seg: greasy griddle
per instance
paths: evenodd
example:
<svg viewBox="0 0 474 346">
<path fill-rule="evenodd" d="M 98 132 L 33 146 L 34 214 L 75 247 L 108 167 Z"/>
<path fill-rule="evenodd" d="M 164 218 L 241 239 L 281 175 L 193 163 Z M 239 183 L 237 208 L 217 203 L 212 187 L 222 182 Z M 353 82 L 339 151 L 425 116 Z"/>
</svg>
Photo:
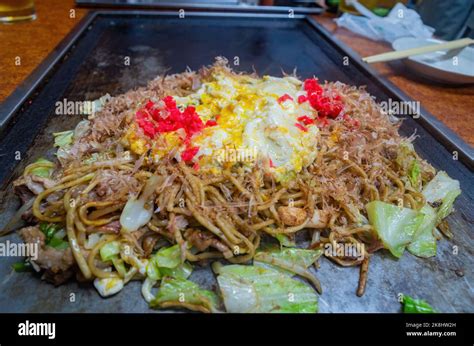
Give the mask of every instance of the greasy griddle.
<svg viewBox="0 0 474 346">
<path fill-rule="evenodd" d="M 73 128 L 82 117 L 55 115 L 55 103 L 66 98 L 73 101 L 93 100 L 107 93 L 115 95 L 140 86 L 159 74 L 182 72 L 188 67 L 194 69 L 211 64 L 216 56 L 226 56 L 235 70 L 275 75 L 296 70 L 300 78 L 318 76 L 320 80 L 336 80 L 357 86 L 366 85 L 369 92 L 379 100 L 399 100 L 405 96 L 389 83 L 376 77 L 371 68 L 365 68 L 351 52 L 334 41 L 327 32 L 310 19 L 302 16 L 219 14 L 188 14 L 181 20 L 176 13 L 136 12 L 97 12 L 88 16 L 21 88 L 0 107 L 0 176 L 2 183 L 0 199 L 1 226 L 5 224 L 19 204 L 11 190 L 11 180 L 20 174 L 25 165 L 42 156 L 52 157 L 52 133 Z M 417 134 L 416 149 L 422 157 L 460 181 L 463 192 L 456 202 L 456 211 L 448 218 L 455 236 L 452 242 L 444 239 L 439 242 L 437 257 L 423 260 L 406 253 L 399 261 L 383 250 L 372 256 L 366 293 L 361 299 L 355 295 L 359 268 L 342 268 L 323 258 L 317 274 L 325 291 L 319 300 L 320 312 L 396 312 L 401 309 L 396 296 L 402 293 L 425 299 L 444 312 L 473 312 L 473 252 L 474 188 L 472 172 L 466 167 L 471 165 L 472 150 L 423 110 L 421 119 L 406 118 L 401 128 L 403 135 Z M 140 284 L 131 282 L 119 295 L 103 300 L 91 286 L 73 282 L 57 288 L 40 280 L 35 274 L 14 274 L 10 266 L 19 258 L 2 258 L 0 264 L 0 312 L 150 312 L 140 293 Z M 209 266 L 197 267 L 190 278 L 202 286 L 212 290 L 216 283 Z M 452 150 L 458 150 L 461 159 L 453 160 Z M 16 234 L 1 240 L 19 241 Z M 239 57 L 239 66 L 233 66 L 234 57 Z M 349 58 L 349 65 L 343 65 L 344 56 Z M 130 60 L 130 66 L 123 64 L 128 56 Z M 22 160 L 14 160 L 19 151 Z"/>
</svg>

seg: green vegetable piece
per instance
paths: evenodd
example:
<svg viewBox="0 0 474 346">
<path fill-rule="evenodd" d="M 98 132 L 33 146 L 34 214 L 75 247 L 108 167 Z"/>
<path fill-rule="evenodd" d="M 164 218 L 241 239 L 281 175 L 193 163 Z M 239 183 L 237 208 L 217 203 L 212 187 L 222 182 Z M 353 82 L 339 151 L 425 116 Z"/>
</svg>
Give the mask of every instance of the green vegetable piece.
<svg viewBox="0 0 474 346">
<path fill-rule="evenodd" d="M 103 246 L 102 246 L 100 250 L 100 254 L 102 261 L 106 262 L 107 261 L 112 260 L 112 258 L 120 253 L 120 242 L 118 241 L 114 241 L 107 243 Z"/>
<path fill-rule="evenodd" d="M 156 266 L 160 268 L 174 268 L 181 264 L 181 251 L 178 244 L 173 246 L 159 249 L 157 253 L 153 256 L 153 260 Z"/>
<path fill-rule="evenodd" d="M 295 247 L 296 245 L 295 241 L 289 238 L 286 234 L 280 233 L 281 234 L 276 234 L 275 237 L 279 242 L 281 246 L 286 247 Z"/>
<path fill-rule="evenodd" d="M 32 271 L 33 268 L 31 264 L 28 260 L 25 260 L 21 262 L 17 262 L 13 264 L 12 263 L 12 267 L 15 272 L 23 272 Z"/>
<path fill-rule="evenodd" d="M 121 259 L 119 259 L 117 255 L 113 256 L 112 256 L 111 260 L 114 266 L 117 271 L 121 276 L 121 277 L 125 277 L 125 276 L 127 272 L 124 261 Z"/>
<path fill-rule="evenodd" d="M 157 253 L 152 257 L 147 267 L 147 276 L 153 280 L 157 280 L 163 277 L 167 276 L 175 278 L 186 279 L 190 276 L 193 270 L 192 265 L 187 262 L 182 263 L 180 245 L 175 245 L 173 246 L 159 249 Z"/>
<path fill-rule="evenodd" d="M 69 247 L 69 243 L 66 241 L 53 236 L 50 241 L 47 245 L 54 248 L 58 250 L 63 250 L 68 248 Z"/>
<path fill-rule="evenodd" d="M 455 199 L 461 194 L 461 191 L 459 181 L 452 179 L 444 172 L 440 170 L 436 175 L 424 188 L 422 192 L 428 203 L 434 205 L 437 213 L 437 224 L 439 222 L 451 213 Z"/>
<path fill-rule="evenodd" d="M 54 133 L 53 132 L 54 140 L 54 146 L 61 148 L 64 148 L 72 144 L 73 140 L 74 132 L 73 130 L 67 130 L 69 131 L 65 131 Z"/>
<path fill-rule="evenodd" d="M 175 268 L 159 268 L 159 270 L 162 276 L 165 277 L 165 276 L 182 279 L 187 279 L 191 274 L 193 270 L 193 268 L 191 264 L 187 262 L 184 263 Z"/>
<path fill-rule="evenodd" d="M 402 299 L 403 308 L 403 312 L 406 313 L 436 313 L 436 312 L 426 301 L 412 298 L 412 297 L 405 295 L 403 295 L 403 301 Z"/>
<path fill-rule="evenodd" d="M 401 257 L 407 245 L 411 242 L 416 231 L 423 221 L 424 214 L 408 208 L 402 208 L 394 205 L 379 201 L 374 201 L 367 204 L 366 207 L 370 224 L 374 227 L 378 235 L 387 249 L 397 258 Z"/>
<path fill-rule="evenodd" d="M 40 158 L 34 162 L 37 163 L 47 164 L 47 166 L 39 167 L 35 168 L 31 170 L 31 174 L 45 178 L 49 178 L 53 170 L 53 166 L 54 164 L 50 161 L 43 158 Z"/>
<path fill-rule="evenodd" d="M 433 208 L 428 205 L 426 205 L 419 211 L 425 215 L 423 221 L 415 233 L 412 241 L 407 248 L 409 252 L 416 256 L 425 258 L 432 257 L 436 255 L 437 243 L 436 239 L 433 234 L 437 221 L 437 217 L 436 212 Z"/>
<path fill-rule="evenodd" d="M 281 268 L 276 265 L 267 263 L 259 260 L 262 254 L 266 254 L 272 258 L 287 263 L 291 267 L 295 265 L 303 267 L 308 268 L 321 256 L 323 252 L 321 249 L 315 250 L 295 248 L 285 248 L 281 249 L 274 249 L 267 251 L 262 251 L 257 253 L 254 258 L 254 265 L 266 268 L 271 268 L 291 275 L 295 274 Z"/>
<path fill-rule="evenodd" d="M 172 303 L 178 306 L 184 304 L 188 304 L 201 306 L 211 312 L 213 311 L 217 311 L 218 301 L 216 294 L 210 291 L 202 289 L 196 284 L 188 280 L 177 278 L 165 277 L 162 281 L 160 288 L 155 298 L 150 303 L 151 308 L 160 308 L 163 303 Z"/>
<path fill-rule="evenodd" d="M 318 311 L 317 296 L 314 290 L 300 281 L 291 278 L 291 277 L 276 270 L 257 266 L 235 265 L 221 266 L 217 271 L 218 275 L 217 279 L 227 312 L 236 313 L 313 313 Z"/>
<path fill-rule="evenodd" d="M 421 169 L 419 164 L 417 160 L 413 160 L 410 168 L 408 177 L 409 177 L 410 182 L 413 187 L 418 189 L 420 185 L 421 181 Z"/>
<path fill-rule="evenodd" d="M 40 223 L 40 230 L 45 234 L 46 238 L 45 243 L 48 245 L 51 240 L 57 231 L 59 231 L 60 227 L 59 225 L 53 223 L 49 223 L 44 222 Z"/>
</svg>

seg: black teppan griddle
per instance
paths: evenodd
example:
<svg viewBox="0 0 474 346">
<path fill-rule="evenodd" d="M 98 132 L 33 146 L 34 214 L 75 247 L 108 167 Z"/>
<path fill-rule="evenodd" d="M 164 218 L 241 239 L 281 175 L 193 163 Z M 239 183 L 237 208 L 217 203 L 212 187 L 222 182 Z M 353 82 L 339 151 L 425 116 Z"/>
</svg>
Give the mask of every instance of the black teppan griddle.
<svg viewBox="0 0 474 346">
<path fill-rule="evenodd" d="M 52 133 L 73 128 L 81 118 L 76 116 L 55 115 L 55 103 L 65 98 L 72 101 L 93 100 L 107 93 L 115 95 L 142 85 L 159 74 L 181 72 L 188 67 L 195 69 L 213 63 L 215 56 L 226 56 L 235 70 L 251 72 L 254 68 L 259 74 L 281 75 L 281 71 L 292 72 L 296 67 L 298 75 L 304 78 L 316 75 L 321 80 L 339 81 L 357 86 L 364 85 L 379 100 L 408 100 L 405 95 L 388 82 L 378 77 L 372 69 L 365 66 L 356 55 L 336 41 L 311 18 L 297 15 L 289 19 L 287 15 L 238 13 L 188 13 L 181 19 L 176 12 L 99 11 L 90 13 L 19 89 L 0 106 L 0 174 L 2 185 L 0 200 L 0 226 L 4 225 L 19 204 L 12 192 L 11 183 L 28 163 L 42 156 L 52 155 Z M 372 257 L 367 291 L 361 299 L 355 295 L 359 268 L 341 268 L 324 259 L 317 273 L 325 290 L 319 304 L 321 312 L 397 312 L 401 308 L 396 295 L 403 293 L 425 299 L 444 312 L 474 311 L 472 291 L 474 260 L 473 254 L 474 187 L 472 170 L 473 150 L 432 116 L 423 110 L 419 119 L 406 118 L 400 130 L 406 137 L 416 132 L 415 148 L 422 157 L 460 182 L 463 192 L 456 202 L 456 211 L 448 218 L 455 236 L 452 241 L 439 241 L 437 257 L 425 260 L 406 254 L 399 261 L 382 251 Z M 135 312 L 150 311 L 141 297 L 138 283 L 129 284 L 120 294 L 105 300 L 99 297 L 93 288 L 80 286 L 73 282 L 55 289 L 33 275 L 12 273 L 10 265 L 19 259 L 5 257 L 0 264 L 0 311 L 68 312 L 79 311 L 102 312 Z M 191 278 L 204 287 L 211 288 L 215 280 L 208 267 L 196 269 Z M 71 291 L 76 294 L 76 304 L 66 303 Z M 453 160 L 453 151 L 457 151 L 459 159 Z M 130 66 L 123 64 L 126 58 L 130 58 Z M 461 268 L 465 276 L 455 275 Z M 346 56 L 350 64 L 342 64 Z M 17 240 L 16 234 L 8 239 Z"/>
</svg>

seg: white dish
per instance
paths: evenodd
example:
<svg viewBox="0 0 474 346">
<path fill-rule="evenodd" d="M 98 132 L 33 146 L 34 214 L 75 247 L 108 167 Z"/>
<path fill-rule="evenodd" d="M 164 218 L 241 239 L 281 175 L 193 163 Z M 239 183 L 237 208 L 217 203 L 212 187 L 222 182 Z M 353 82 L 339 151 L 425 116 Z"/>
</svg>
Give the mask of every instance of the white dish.
<svg viewBox="0 0 474 346">
<path fill-rule="evenodd" d="M 421 55 L 413 56 L 402 61 L 411 69 L 417 72 L 425 77 L 438 82 L 453 84 L 463 84 L 474 83 L 474 48 L 470 47 L 466 47 L 460 50 L 446 51 L 438 51 Z M 391 44 L 395 51 L 414 48 L 437 43 L 441 43 L 445 41 L 433 39 L 423 39 L 408 37 L 404 37 L 396 40 Z"/>
</svg>

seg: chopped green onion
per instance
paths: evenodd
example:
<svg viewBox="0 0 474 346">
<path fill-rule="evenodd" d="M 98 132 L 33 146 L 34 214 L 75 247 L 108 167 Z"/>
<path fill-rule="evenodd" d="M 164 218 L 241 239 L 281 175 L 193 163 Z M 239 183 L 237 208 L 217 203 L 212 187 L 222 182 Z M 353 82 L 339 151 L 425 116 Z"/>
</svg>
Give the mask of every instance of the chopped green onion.
<svg viewBox="0 0 474 346">
<path fill-rule="evenodd" d="M 47 245 L 54 248 L 58 250 L 63 250 L 68 248 L 69 247 L 69 243 L 66 241 L 62 239 L 56 238 L 58 237 L 53 236 L 50 241 Z"/>
<path fill-rule="evenodd" d="M 59 229 L 60 228 L 59 225 L 52 223 L 47 223 L 43 222 L 41 223 L 40 224 L 40 230 L 45 234 L 46 238 L 46 244 L 49 244 L 54 235 Z"/>
<path fill-rule="evenodd" d="M 31 271 L 33 267 L 32 267 L 31 263 L 27 260 L 26 260 L 22 262 L 17 262 L 12 265 L 13 270 L 16 272 L 22 272 Z"/>
</svg>

